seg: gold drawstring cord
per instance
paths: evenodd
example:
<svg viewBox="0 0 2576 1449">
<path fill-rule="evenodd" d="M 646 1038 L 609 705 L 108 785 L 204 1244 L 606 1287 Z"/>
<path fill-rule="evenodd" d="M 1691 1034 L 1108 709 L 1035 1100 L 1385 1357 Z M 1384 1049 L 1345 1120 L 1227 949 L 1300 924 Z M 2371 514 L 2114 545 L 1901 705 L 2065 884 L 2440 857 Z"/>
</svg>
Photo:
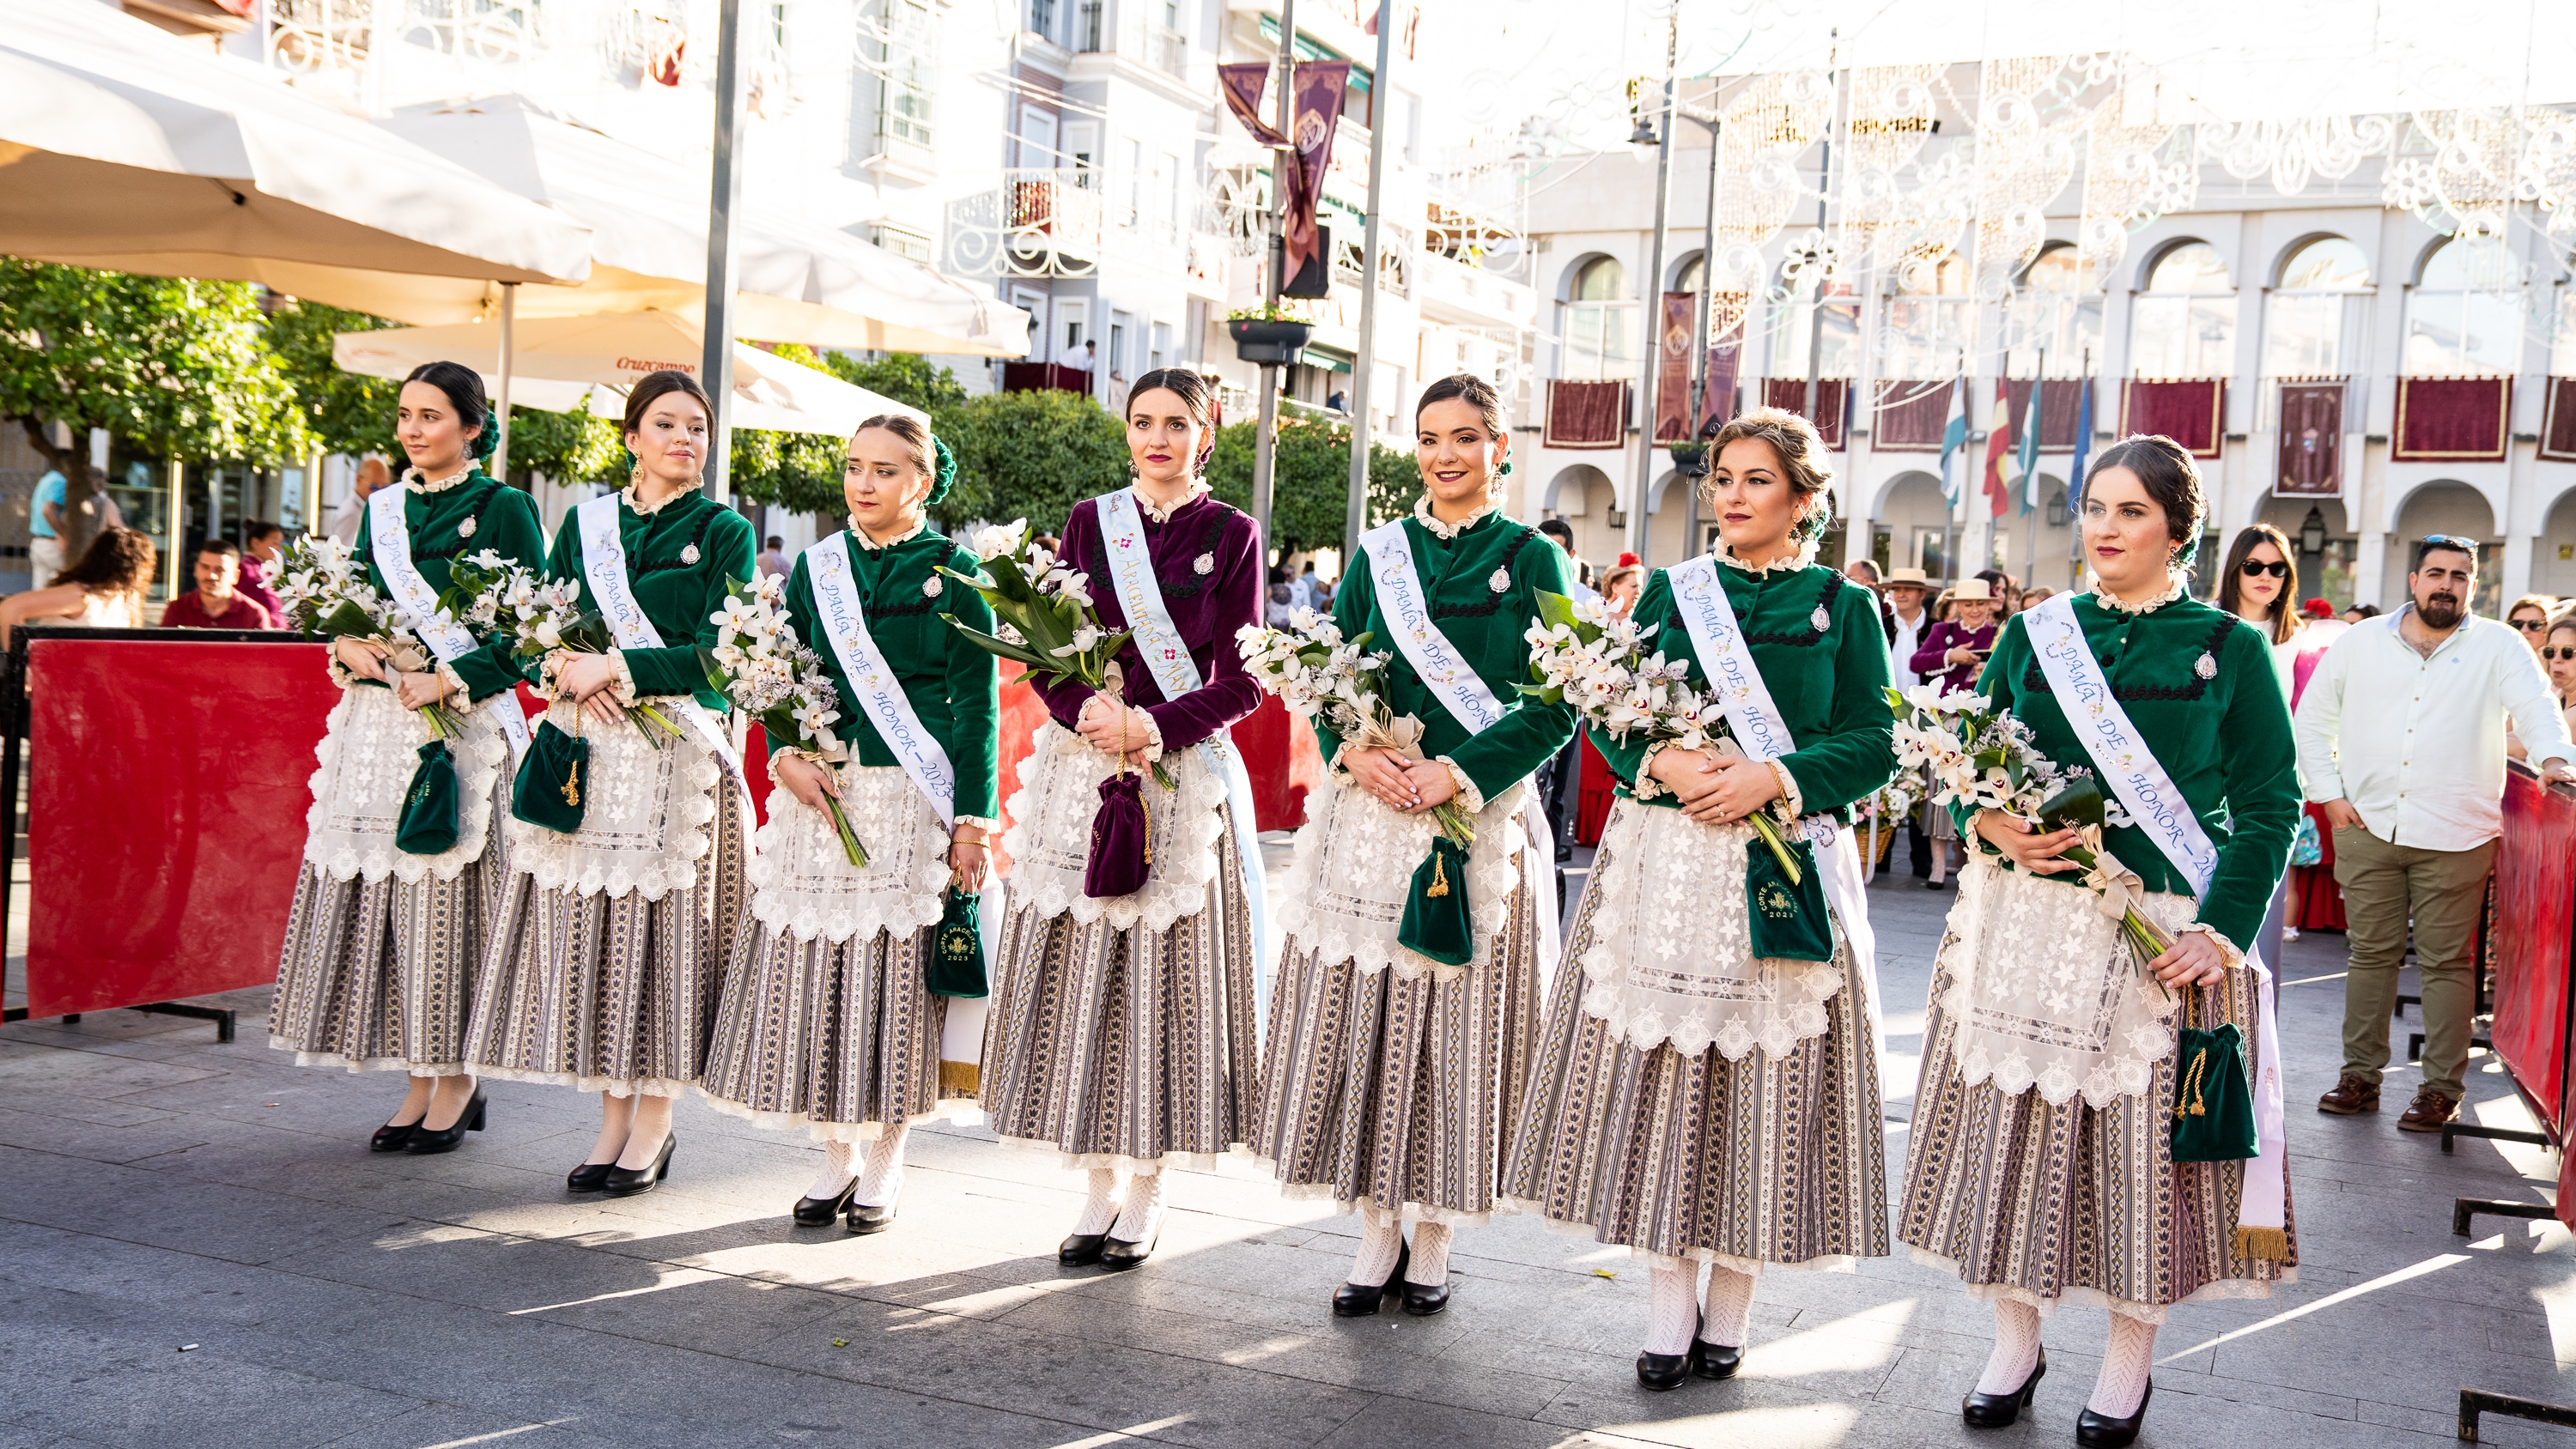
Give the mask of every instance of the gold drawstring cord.
<svg viewBox="0 0 2576 1449">
<path fill-rule="evenodd" d="M 566 781 L 561 791 L 569 808 L 579 808 L 582 803 L 579 785 L 579 775 L 580 759 L 576 756 L 571 762 Z M 575 729 L 572 735 L 576 740 L 580 739 L 582 707 L 580 700 L 574 700 Z"/>
<path fill-rule="evenodd" d="M 1445 857 L 1435 841 L 1433 852 L 1435 871 L 1434 881 L 1425 889 L 1425 897 L 1430 898 L 1446 897 L 1451 891 L 1445 875 Z"/>
<path fill-rule="evenodd" d="M 2205 1046 L 2196 1052 L 2178 1087 L 2174 1114 L 2177 1118 L 2206 1115 L 2205 1095 L 2206 1068 L 2209 1050 Z M 2185 1098 L 2189 1099 L 2186 1111 Z"/>
</svg>

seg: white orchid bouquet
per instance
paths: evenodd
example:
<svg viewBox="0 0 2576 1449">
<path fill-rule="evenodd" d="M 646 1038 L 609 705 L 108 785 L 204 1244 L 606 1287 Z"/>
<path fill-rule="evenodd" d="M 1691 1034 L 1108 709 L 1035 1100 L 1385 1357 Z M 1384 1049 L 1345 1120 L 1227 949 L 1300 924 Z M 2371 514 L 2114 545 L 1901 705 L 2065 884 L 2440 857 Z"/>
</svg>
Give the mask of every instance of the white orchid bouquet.
<svg viewBox="0 0 2576 1449">
<path fill-rule="evenodd" d="M 1582 601 L 1543 591 L 1538 594 L 1539 618 L 1525 631 L 1535 683 L 1520 685 L 1520 691 L 1548 703 L 1571 703 L 1580 721 L 1599 727 L 1621 741 L 1665 742 L 1679 749 L 1741 755 L 1719 700 L 1688 685 L 1689 655 L 1669 659 L 1660 648 L 1648 649 L 1660 626 L 1642 625 L 1615 610 L 1605 597 Z M 1773 853 L 1792 885 L 1804 874 L 1775 816 L 1776 803 L 1744 818 Z"/>
<path fill-rule="evenodd" d="M 307 536 L 290 543 L 273 587 L 291 629 L 326 639 L 357 638 L 382 648 L 386 663 L 399 672 L 419 672 L 435 667 L 436 658 L 420 639 L 408 614 L 374 588 L 351 546 L 335 538 Z M 462 734 L 462 727 L 443 705 L 426 705 L 416 710 L 435 739 L 450 740 Z"/>
<path fill-rule="evenodd" d="M 977 630 L 948 615 L 947 622 L 970 641 L 994 656 L 1019 662 L 1031 672 L 1123 698 L 1123 673 L 1115 658 L 1133 631 L 1107 631 L 1097 615 L 1088 575 L 1026 537 L 1026 519 L 977 531 L 968 548 L 981 559 L 981 573 L 973 576 L 943 567 L 938 572 L 977 591 L 992 608 L 997 624 L 992 634 Z M 1170 788 L 1175 782 L 1159 760 L 1152 767 L 1156 782 Z"/>
<path fill-rule="evenodd" d="M 797 638 L 784 603 L 785 578 L 770 574 L 750 583 L 730 582 L 725 605 L 709 619 L 719 627 L 716 645 L 698 651 L 710 684 L 736 708 L 760 724 L 773 744 L 804 752 L 829 765 L 846 757 L 848 749 L 831 728 L 841 720 L 839 693 L 819 654 Z M 869 859 L 837 797 L 825 790 L 822 803 L 851 866 L 864 870 Z"/>
<path fill-rule="evenodd" d="M 449 589 L 440 596 L 440 608 L 484 638 L 497 634 L 507 640 L 513 660 L 525 671 L 555 652 L 606 653 L 614 640 L 600 614 L 580 610 L 580 582 L 572 579 L 550 580 L 488 548 L 451 563 Z M 646 742 L 656 748 L 680 733 L 677 724 L 655 706 L 639 701 L 628 713 Z"/>
<path fill-rule="evenodd" d="M 1425 724 L 1413 714 L 1397 715 L 1383 693 L 1390 651 L 1370 651 L 1371 633 L 1346 640 L 1336 619 L 1302 606 L 1293 611 L 1286 630 L 1248 624 L 1236 633 L 1237 648 L 1249 674 L 1290 712 L 1311 721 L 1319 717 L 1347 744 L 1363 748 L 1385 748 L 1416 761 L 1426 758 L 1420 744 Z M 1440 832 L 1462 847 L 1473 845 L 1475 823 L 1453 799 L 1434 807 L 1431 813 Z"/>
<path fill-rule="evenodd" d="M 2143 975 L 2146 963 L 2171 949 L 2172 940 L 2137 908 L 2142 886 L 2101 844 L 2102 829 L 2133 823 L 2084 767 L 2062 767 L 2037 750 L 2031 728 L 2009 710 L 1996 707 L 1989 697 L 1924 683 L 1907 692 L 1888 687 L 1884 694 L 1895 719 L 1894 746 L 1900 770 L 1923 769 L 1932 781 L 1930 800 L 1937 807 L 1966 806 L 1971 812 L 1991 808 L 2034 823 L 2042 830 L 2075 829 L 2080 837 L 2062 856 L 2087 872 L 2080 883 L 2102 896 L 2118 890 L 2124 899 L 2119 928 Z"/>
</svg>

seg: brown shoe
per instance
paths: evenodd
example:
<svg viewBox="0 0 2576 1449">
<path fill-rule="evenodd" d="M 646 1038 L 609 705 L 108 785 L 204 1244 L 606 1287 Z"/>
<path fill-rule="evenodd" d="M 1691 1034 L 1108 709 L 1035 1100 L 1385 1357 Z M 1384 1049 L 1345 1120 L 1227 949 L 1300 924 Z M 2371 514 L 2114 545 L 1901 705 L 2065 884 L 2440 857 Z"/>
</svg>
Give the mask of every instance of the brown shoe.
<svg viewBox="0 0 2576 1449">
<path fill-rule="evenodd" d="M 2418 1092 L 2396 1125 L 2400 1130 L 2422 1133 L 2437 1132 L 2457 1117 L 2460 1109 L 2460 1101 L 2427 1086 Z"/>
<path fill-rule="evenodd" d="M 2336 1115 L 2349 1115 L 2380 1110 L 2380 1085 L 2357 1074 L 2346 1072 L 2340 1077 L 2337 1086 L 2318 1100 L 2318 1111 Z"/>
</svg>

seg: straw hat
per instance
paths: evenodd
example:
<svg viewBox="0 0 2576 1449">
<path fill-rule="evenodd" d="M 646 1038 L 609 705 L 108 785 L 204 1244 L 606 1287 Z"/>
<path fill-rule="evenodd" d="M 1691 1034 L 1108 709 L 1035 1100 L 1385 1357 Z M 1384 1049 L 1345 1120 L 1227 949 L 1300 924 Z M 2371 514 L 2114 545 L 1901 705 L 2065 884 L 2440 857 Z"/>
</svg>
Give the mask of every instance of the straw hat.
<svg viewBox="0 0 2576 1449">
<path fill-rule="evenodd" d="M 1883 582 L 1883 587 L 1891 588 L 1902 585 L 1910 585 L 1929 588 L 1929 580 L 1924 570 L 1912 567 L 1898 567 L 1890 570 Z"/>
<path fill-rule="evenodd" d="M 1971 578 L 1955 584 L 1949 595 L 1952 602 L 1997 602 L 1989 583 L 1982 578 Z"/>
</svg>

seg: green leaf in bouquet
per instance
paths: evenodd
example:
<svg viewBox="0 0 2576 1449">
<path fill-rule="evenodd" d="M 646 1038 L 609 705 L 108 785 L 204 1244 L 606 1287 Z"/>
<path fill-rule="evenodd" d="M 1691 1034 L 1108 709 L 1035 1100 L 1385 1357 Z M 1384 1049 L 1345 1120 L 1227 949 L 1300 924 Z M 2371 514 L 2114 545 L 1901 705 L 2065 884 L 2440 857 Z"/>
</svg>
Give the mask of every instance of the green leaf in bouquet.
<svg viewBox="0 0 2576 1449">
<path fill-rule="evenodd" d="M 1577 622 L 1574 610 L 1574 601 L 1567 595 L 1541 590 L 1534 593 L 1539 621 L 1551 627 L 1559 625 L 1574 627 Z"/>
<path fill-rule="evenodd" d="M 2004 766 L 2009 756 L 2009 751 L 2001 747 L 1997 747 L 1972 755 L 1972 764 L 1980 772 Z"/>
<path fill-rule="evenodd" d="M 614 646 L 614 639 L 602 615 L 593 611 L 584 614 L 561 631 L 562 647 L 568 651 L 579 653 L 606 653 Z"/>
<path fill-rule="evenodd" d="M 1061 662 L 1047 658 L 1025 645 L 1011 643 L 991 634 L 976 630 L 959 621 L 955 616 L 942 614 L 942 618 L 954 629 L 978 647 L 995 656 L 1012 660 L 1033 668 L 1054 670 L 1061 668 Z"/>
<path fill-rule="evenodd" d="M 2071 827 L 2102 826 L 2105 822 L 2105 806 L 2097 782 L 2089 776 L 2078 776 L 2052 795 L 2038 807 L 2038 819 L 2045 828 L 2052 831 Z"/>
<path fill-rule="evenodd" d="M 315 623 L 311 631 L 329 638 L 348 637 L 369 638 L 382 632 L 377 622 L 361 607 L 353 601 L 344 600 Z"/>
<path fill-rule="evenodd" d="M 725 691 L 729 682 L 728 675 L 718 662 L 713 649 L 700 645 L 695 651 L 699 664 L 710 687 L 720 693 Z"/>
<path fill-rule="evenodd" d="M 1882 688 L 1882 694 L 1895 717 L 1902 718 L 1909 716 L 1911 707 L 1903 692 L 1891 686 Z"/>
<path fill-rule="evenodd" d="M 1515 686 L 1519 693 L 1533 698 L 1547 705 L 1554 705 L 1562 703 L 1564 698 L 1563 686 L 1544 686 L 1529 684 L 1520 684 Z"/>
</svg>

